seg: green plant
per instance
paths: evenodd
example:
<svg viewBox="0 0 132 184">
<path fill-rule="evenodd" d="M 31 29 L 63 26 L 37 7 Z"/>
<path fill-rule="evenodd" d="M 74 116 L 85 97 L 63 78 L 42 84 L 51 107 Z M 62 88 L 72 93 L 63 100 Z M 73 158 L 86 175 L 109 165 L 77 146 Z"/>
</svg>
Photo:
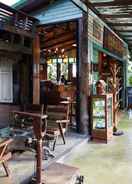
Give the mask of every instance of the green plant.
<svg viewBox="0 0 132 184">
<path fill-rule="evenodd" d="M 130 76 L 128 80 L 129 80 L 129 83 L 132 87 L 132 76 Z"/>
</svg>

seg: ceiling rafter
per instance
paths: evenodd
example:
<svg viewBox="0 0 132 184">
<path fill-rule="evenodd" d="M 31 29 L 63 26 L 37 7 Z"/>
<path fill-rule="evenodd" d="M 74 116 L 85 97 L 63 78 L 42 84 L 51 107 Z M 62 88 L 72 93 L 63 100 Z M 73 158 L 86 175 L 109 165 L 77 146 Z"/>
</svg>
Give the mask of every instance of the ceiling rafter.
<svg viewBox="0 0 132 184">
<path fill-rule="evenodd" d="M 128 29 L 124 30 L 115 30 L 121 33 L 132 33 L 132 29 L 130 30 L 126 30 Z"/>
<path fill-rule="evenodd" d="M 62 44 L 67 41 L 72 40 L 76 39 L 75 38 L 74 35 L 65 35 L 64 37 L 56 38 L 58 39 L 53 39 L 52 41 L 45 43 L 45 47 L 52 47 L 54 45 L 61 44 L 62 42 Z"/>
<path fill-rule="evenodd" d="M 116 18 L 132 18 L 132 12 L 130 12 L 126 14 L 121 13 L 123 14 L 117 13 L 119 14 L 102 14 L 100 15 L 104 18 L 113 18 L 111 19 Z"/>
<path fill-rule="evenodd" d="M 115 23 L 111 22 L 108 24 L 111 26 L 119 27 L 117 26 L 122 27 L 122 26 L 127 27 L 131 27 L 132 26 L 132 22 L 126 23 L 128 22 L 113 22 Z M 118 31 L 118 30 L 117 29 L 117 31 Z"/>
<path fill-rule="evenodd" d="M 54 34 L 54 32 L 52 36 L 48 38 L 47 37 L 45 34 L 45 38 L 47 38 L 47 39 L 44 40 L 45 43 L 47 43 L 53 40 L 54 39 L 58 39 L 64 37 L 65 35 L 68 36 L 75 35 L 75 32 L 63 32 L 59 34 Z M 49 34 L 49 33 L 48 32 L 48 34 Z"/>
<path fill-rule="evenodd" d="M 62 49 L 66 47 L 67 46 L 72 46 L 72 44 L 76 43 L 76 40 L 72 39 L 74 40 L 66 40 L 65 42 L 61 42 L 54 44 L 49 47 L 46 47 L 46 46 L 42 49 L 50 49 L 50 50 L 54 49 L 55 51 L 56 48 L 60 49 L 61 48 Z"/>
<path fill-rule="evenodd" d="M 132 5 L 132 1 L 130 0 L 114 0 L 116 1 L 108 2 L 98 2 L 92 3 L 94 6 L 99 7 L 114 6 L 125 6 Z"/>
<path fill-rule="evenodd" d="M 129 34 L 132 32 L 132 0 L 115 0 L 107 2 L 106 1 L 102 2 L 96 1 L 95 3 L 95 0 L 84 0 L 88 7 L 91 9 L 91 6 L 95 11 L 93 12 L 96 12 L 97 10 L 99 16 L 115 33 L 127 43 L 129 44 L 129 37 L 131 40 L 132 35 Z M 130 29 L 126 30 L 126 27 Z M 107 10 L 106 8 L 107 6 Z M 119 28 L 120 27 L 122 28 Z"/>
</svg>

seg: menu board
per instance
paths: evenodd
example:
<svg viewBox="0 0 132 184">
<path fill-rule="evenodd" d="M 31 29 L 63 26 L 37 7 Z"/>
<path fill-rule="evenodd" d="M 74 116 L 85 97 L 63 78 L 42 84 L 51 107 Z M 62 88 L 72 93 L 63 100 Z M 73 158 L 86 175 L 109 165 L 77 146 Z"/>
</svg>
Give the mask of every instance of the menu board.
<svg viewBox="0 0 132 184">
<path fill-rule="evenodd" d="M 114 54 L 118 56 L 123 57 L 125 52 L 125 48 L 123 42 L 114 35 L 111 31 L 106 28 L 104 30 L 104 40 L 103 47 Z"/>
</svg>

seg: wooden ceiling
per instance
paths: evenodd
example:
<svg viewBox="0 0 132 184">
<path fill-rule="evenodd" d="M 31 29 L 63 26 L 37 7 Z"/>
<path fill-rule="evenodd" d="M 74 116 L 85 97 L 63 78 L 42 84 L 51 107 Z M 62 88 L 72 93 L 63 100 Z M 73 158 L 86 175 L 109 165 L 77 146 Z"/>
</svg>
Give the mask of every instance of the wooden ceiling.
<svg viewBox="0 0 132 184">
<path fill-rule="evenodd" d="M 46 57 L 48 57 L 56 55 L 62 55 L 69 51 L 77 49 L 76 48 L 76 22 L 69 22 L 61 24 L 60 24 L 43 27 L 42 26 L 39 30 L 41 46 L 41 51 L 44 52 Z"/>
<path fill-rule="evenodd" d="M 132 35 L 132 31 L 131 33 L 132 27 L 132 0 L 80 0 L 83 2 L 93 11 L 104 21 L 122 38 L 129 44 L 128 40 L 131 39 Z M 45 7 L 51 3 L 52 3 L 56 0 L 34 0 L 30 1 L 26 1 L 28 2 L 20 9 L 26 12 L 30 13 L 33 11 L 45 6 Z"/>
<path fill-rule="evenodd" d="M 84 2 L 90 7 L 94 10 L 94 12 L 110 26 L 114 31 L 128 43 L 129 48 L 132 48 L 132 44 L 129 43 L 132 43 L 132 0 L 81 0 Z"/>
</svg>

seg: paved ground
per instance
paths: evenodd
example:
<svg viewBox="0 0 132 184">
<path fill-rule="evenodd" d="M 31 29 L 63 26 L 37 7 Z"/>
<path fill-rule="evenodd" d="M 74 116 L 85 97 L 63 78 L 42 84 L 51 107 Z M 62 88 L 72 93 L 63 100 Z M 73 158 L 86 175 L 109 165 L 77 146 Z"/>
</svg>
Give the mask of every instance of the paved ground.
<svg viewBox="0 0 132 184">
<path fill-rule="evenodd" d="M 119 129 L 123 129 L 125 135 L 117 137 L 113 137 L 113 139 L 110 143 L 106 144 L 98 144 L 90 142 L 88 143 L 81 137 L 77 135 L 73 134 L 73 135 L 67 137 L 67 142 L 66 146 L 62 145 L 58 145 L 55 153 L 57 159 L 65 153 L 68 152 L 67 157 L 61 157 L 60 162 L 64 162 L 67 164 L 80 168 L 81 174 L 85 176 L 85 184 L 132 184 L 132 119 L 129 121 L 127 114 L 124 114 L 119 125 Z M 9 163 L 12 173 L 12 179 L 13 183 L 11 184 L 16 184 L 25 183 L 24 180 L 32 175 L 34 166 L 34 157 L 31 153 L 27 152 L 26 153 L 16 157 L 13 161 Z M 5 182 L 3 177 L 0 177 L 0 184 L 8 184 L 7 178 Z M 76 145 L 78 145 L 71 152 L 70 150 Z M 0 175 L 2 176 L 4 172 L 0 171 Z M 45 167 L 48 164 L 44 162 Z M 81 141 L 83 143 L 80 145 Z M 61 144 L 61 139 L 60 142 Z"/>
<path fill-rule="evenodd" d="M 35 155 L 32 153 L 27 151 L 22 154 L 17 155 L 19 154 L 13 156 L 13 158 L 9 163 L 9 167 L 11 171 L 11 178 L 9 179 L 6 177 L 4 177 L 5 173 L 4 174 L 3 168 L 0 167 L 0 184 L 26 184 L 28 180 L 33 174 L 35 170 Z M 61 137 L 57 142 L 56 148 L 54 152 L 55 156 L 55 159 L 50 159 L 47 161 L 43 161 L 43 168 L 44 168 L 50 164 L 57 160 L 68 152 L 72 149 L 77 145 L 86 140 L 86 138 L 85 137 L 78 134 L 77 133 L 69 132 L 66 136 L 66 144 L 65 146 L 62 142 L 62 141 Z"/>
<path fill-rule="evenodd" d="M 121 119 L 121 121 L 118 127 L 124 131 L 124 135 L 123 136 L 115 137 L 113 139 L 110 143 L 106 144 L 86 143 L 81 146 L 78 150 L 73 150 L 75 151 L 70 158 L 65 160 L 66 163 L 80 168 L 81 174 L 85 175 L 85 184 L 131 184 L 132 182 L 132 119 L 130 120 L 129 121 L 128 117 L 126 113 Z"/>
</svg>

